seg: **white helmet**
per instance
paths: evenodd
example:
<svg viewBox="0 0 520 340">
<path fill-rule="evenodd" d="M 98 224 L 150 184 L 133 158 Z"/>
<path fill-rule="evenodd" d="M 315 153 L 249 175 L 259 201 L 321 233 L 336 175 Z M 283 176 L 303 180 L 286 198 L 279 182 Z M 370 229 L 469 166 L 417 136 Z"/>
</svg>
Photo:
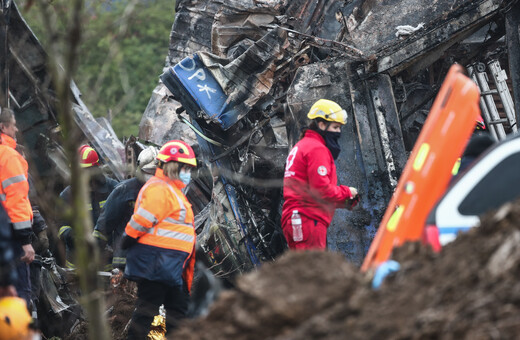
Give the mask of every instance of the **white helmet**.
<svg viewBox="0 0 520 340">
<path fill-rule="evenodd" d="M 141 151 L 138 157 L 137 164 L 137 165 L 141 171 L 146 172 L 144 173 L 154 174 L 156 167 L 157 163 L 156 162 L 156 158 L 158 154 L 158 150 L 156 147 L 152 146 L 148 146 L 148 147 Z"/>
</svg>

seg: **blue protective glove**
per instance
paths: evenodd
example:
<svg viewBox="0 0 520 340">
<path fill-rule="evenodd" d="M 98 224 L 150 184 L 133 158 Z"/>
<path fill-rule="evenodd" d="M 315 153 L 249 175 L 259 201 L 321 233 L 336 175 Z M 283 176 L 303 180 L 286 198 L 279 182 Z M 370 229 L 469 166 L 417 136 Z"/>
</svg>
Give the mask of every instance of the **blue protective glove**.
<svg viewBox="0 0 520 340">
<path fill-rule="evenodd" d="M 389 261 L 384 262 L 381 264 L 379 266 L 376 270 L 374 277 L 372 281 L 372 288 L 375 290 L 379 289 L 379 288 L 386 277 L 390 274 L 399 270 L 401 265 L 397 262 L 392 260 L 387 260 Z"/>
</svg>

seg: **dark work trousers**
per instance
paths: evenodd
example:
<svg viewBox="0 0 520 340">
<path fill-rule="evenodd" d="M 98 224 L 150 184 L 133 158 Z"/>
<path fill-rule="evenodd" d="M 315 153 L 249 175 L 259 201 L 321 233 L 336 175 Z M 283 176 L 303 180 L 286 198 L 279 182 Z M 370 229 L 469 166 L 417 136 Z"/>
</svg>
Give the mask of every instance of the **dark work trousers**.
<svg viewBox="0 0 520 340">
<path fill-rule="evenodd" d="M 179 320 L 185 317 L 188 308 L 189 296 L 186 288 L 178 286 L 169 286 L 163 283 L 143 279 L 137 283 L 138 291 L 136 305 L 129 328 L 128 335 L 129 340 L 145 339 L 150 330 L 154 316 L 159 314 L 159 307 L 163 303 L 166 311 L 166 327 L 168 332 L 175 328 Z"/>
<path fill-rule="evenodd" d="M 15 285 L 17 292 L 19 297 L 23 298 L 26 302 L 30 311 L 32 309 L 31 294 L 30 270 L 28 263 L 18 260 L 16 264 L 16 268 L 18 275 L 18 279 Z"/>
<path fill-rule="evenodd" d="M 41 270 L 42 266 L 41 262 L 35 259 L 29 266 L 30 268 L 30 273 L 31 293 L 31 297 L 33 305 L 33 310 L 36 310 L 39 302 L 39 298 L 41 291 Z"/>
</svg>

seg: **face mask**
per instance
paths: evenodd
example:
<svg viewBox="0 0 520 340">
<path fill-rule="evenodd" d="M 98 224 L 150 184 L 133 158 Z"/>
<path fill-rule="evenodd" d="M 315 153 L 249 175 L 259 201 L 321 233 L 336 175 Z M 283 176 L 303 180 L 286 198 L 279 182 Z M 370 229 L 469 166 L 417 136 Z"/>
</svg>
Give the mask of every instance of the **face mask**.
<svg viewBox="0 0 520 340">
<path fill-rule="evenodd" d="M 191 174 L 192 173 L 188 172 L 181 171 L 179 174 L 179 178 L 184 184 L 188 185 L 191 179 Z"/>
<path fill-rule="evenodd" d="M 328 149 L 330 150 L 334 160 L 336 160 L 341 150 L 340 146 L 338 142 L 339 139 L 341 134 L 340 132 L 324 131 L 322 131 L 322 136 L 324 137 L 325 143 Z"/>
</svg>

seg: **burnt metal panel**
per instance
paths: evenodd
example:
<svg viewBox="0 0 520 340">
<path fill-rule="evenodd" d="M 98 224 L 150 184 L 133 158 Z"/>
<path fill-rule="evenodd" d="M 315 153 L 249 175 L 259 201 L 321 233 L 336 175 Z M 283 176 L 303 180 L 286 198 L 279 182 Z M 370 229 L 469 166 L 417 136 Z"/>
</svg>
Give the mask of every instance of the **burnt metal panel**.
<svg viewBox="0 0 520 340">
<path fill-rule="evenodd" d="M 520 120 L 520 1 L 515 4 L 506 15 L 506 37 L 508 52 L 508 56 L 510 75 L 513 86 L 513 95 L 514 99 L 517 125 Z"/>
<path fill-rule="evenodd" d="M 402 135 L 390 80 L 387 75 L 375 75 L 368 79 L 364 79 L 354 72 L 350 74 L 350 87 L 353 111 L 360 142 L 365 169 L 367 175 L 377 175 L 371 183 L 381 183 L 383 187 L 395 188 L 397 181 L 406 162 L 406 154 Z"/>
<path fill-rule="evenodd" d="M 331 19 L 330 15 L 337 7 L 341 3 L 338 1 L 333 1 L 319 0 L 315 1 L 301 0 L 290 1 L 284 13 L 291 19 L 291 27 L 298 31 L 309 34 L 316 35 L 317 31 L 321 31 L 326 17 L 330 20 Z M 329 30 L 333 26 L 325 25 Z M 341 28 L 338 24 L 336 28 Z"/>
<path fill-rule="evenodd" d="M 235 185 L 224 176 L 214 177 L 210 174 L 213 182 L 211 195 L 212 199 L 209 205 L 209 216 L 206 220 L 200 221 L 201 225 L 195 225 L 196 229 L 199 230 L 198 241 L 213 269 L 219 276 L 229 278 L 237 274 L 247 272 L 260 263 L 258 257 L 256 246 L 252 243 L 249 227 L 250 221 L 246 221 L 241 206 L 242 202 L 239 198 Z M 197 136 L 200 148 L 201 158 L 211 157 L 221 153 L 222 149 Z M 229 156 L 227 158 L 213 162 L 211 172 L 217 172 L 221 169 L 228 169 L 232 168 Z M 194 120 L 193 126 L 202 132 L 203 128 Z"/>
<path fill-rule="evenodd" d="M 499 5 L 492 0 L 481 1 L 478 5 L 471 4 L 471 7 L 462 13 L 441 24 L 437 24 L 429 30 L 422 34 L 417 34 L 417 39 L 407 39 L 407 46 L 399 46 L 399 49 L 391 48 L 391 51 L 378 51 L 377 71 L 382 73 L 386 71 L 393 75 L 400 72 L 414 63 L 419 64 L 414 67 L 418 69 L 424 68 L 440 58 L 447 49 L 475 32 L 493 16 L 498 13 Z"/>
<path fill-rule="evenodd" d="M 340 141 L 343 149 L 337 162 L 339 183 L 358 187 L 363 197 L 360 207 L 352 211 L 338 210 L 329 231 L 329 248 L 343 252 L 354 263 L 361 263 L 407 159 L 392 82 L 406 82 L 412 89 L 416 83 L 435 93 L 435 70 L 442 72 L 443 54 L 452 46 L 497 16 L 506 1 L 496 0 L 389 0 L 319 1 L 301 0 L 258 0 L 202 1 L 180 1 L 170 43 L 169 65 L 173 65 L 186 57 L 197 54 L 204 63 L 203 71 L 212 74 L 227 97 L 225 103 L 241 103 L 233 107 L 232 119 L 223 125 L 223 120 L 208 118 L 231 110 L 201 110 L 200 100 L 189 95 L 179 80 L 171 81 L 177 102 L 167 95 L 162 97 L 154 93 L 141 124 L 141 135 L 159 139 L 166 135 L 171 117 L 184 108 L 199 131 L 200 153 L 215 177 L 211 200 L 206 207 L 200 207 L 197 230 L 202 230 L 201 244 L 210 260 L 222 243 L 227 250 L 218 254 L 221 263 L 215 263 L 219 270 L 240 272 L 257 264 L 256 259 L 269 258 L 262 225 L 265 211 L 269 211 L 269 223 L 276 223 L 277 188 L 272 190 L 258 187 L 236 180 L 240 176 L 250 176 L 251 184 L 259 178 L 280 178 L 279 171 L 289 147 L 295 144 L 302 127 L 307 125 L 306 113 L 315 100 L 322 98 L 334 99 L 349 112 L 349 120 Z M 276 27 L 288 32 L 290 46 L 283 46 L 284 55 L 272 58 L 281 44 L 265 43 L 266 48 L 253 49 L 266 38 L 266 32 Z M 406 98 L 410 92 L 403 86 L 405 96 L 399 99 L 400 109 L 409 108 L 405 120 L 428 102 L 424 95 L 419 98 Z M 287 135 L 276 133 L 273 123 L 285 119 Z M 409 33 L 396 34 L 398 26 L 408 25 Z M 439 60 L 429 71 L 424 68 Z"/>
<path fill-rule="evenodd" d="M 385 211 L 406 161 L 406 154 L 391 84 L 389 75 L 377 75 L 365 80 L 359 76 L 356 69 L 348 69 L 348 75 L 353 114 L 358 138 L 359 153 L 357 161 L 362 163 L 362 173 L 364 177 L 364 181 L 360 187 L 362 198 L 362 210 L 358 212 L 359 216 L 354 221 L 353 235 L 359 235 L 359 228 L 364 228 L 366 231 L 364 236 L 347 245 L 355 249 L 357 254 L 364 257 Z M 336 213 L 335 220 L 342 217 L 342 212 Z M 362 260 L 358 258 L 353 262 L 360 264 Z M 342 239 L 348 236 L 343 235 Z"/>
<path fill-rule="evenodd" d="M 221 5 L 215 1 L 209 0 L 185 0 L 179 1 L 176 5 L 176 13 L 170 37 L 169 51 L 167 59 L 167 66 L 172 66 L 184 58 L 198 51 L 211 51 L 211 34 L 212 26 L 215 14 Z"/>
<path fill-rule="evenodd" d="M 261 39 L 268 31 L 260 26 L 273 24 L 277 16 L 281 14 L 280 11 L 270 7 L 259 7 L 255 5 L 245 6 L 245 3 L 238 5 L 230 3 L 225 3 L 215 16 L 211 35 L 212 53 L 222 57 L 231 57 L 239 44 L 246 49 L 256 41 Z M 233 46 L 233 50 L 228 50 Z"/>
<path fill-rule="evenodd" d="M 372 71 L 385 72 L 393 76 L 416 62 L 415 71 L 427 66 L 441 57 L 448 48 L 471 34 L 499 12 L 501 4 L 506 1 L 487 0 L 473 1 L 467 0 L 463 1 L 443 0 L 434 1 L 426 0 L 391 0 L 383 2 L 364 2 L 361 10 L 355 10 L 348 16 L 348 34 L 343 38 L 361 50 L 367 55 L 372 55 L 371 62 L 368 69 Z M 410 35 L 397 35 L 397 26 L 410 26 Z"/>
<path fill-rule="evenodd" d="M 196 143 L 196 138 L 194 133 L 191 129 L 187 128 L 185 124 L 179 120 L 177 110 L 181 108 L 181 104 L 173 98 L 170 92 L 162 82 L 154 90 L 150 99 L 147 107 L 142 117 L 139 127 L 139 139 L 152 142 L 158 145 L 162 145 L 168 141 L 174 139 L 182 139 L 191 145 Z"/>
<path fill-rule="evenodd" d="M 184 106 L 192 117 L 197 118 L 202 111 L 208 120 L 219 125 L 223 130 L 227 130 L 248 113 L 258 100 L 267 94 L 273 85 L 274 73 L 276 69 L 276 63 L 283 55 L 283 46 L 286 41 L 286 31 L 274 28 L 237 58 L 233 60 L 218 57 L 208 53 L 200 52 L 191 57 L 187 57 L 164 73 L 161 77 L 162 80 L 169 89 Z"/>
</svg>

